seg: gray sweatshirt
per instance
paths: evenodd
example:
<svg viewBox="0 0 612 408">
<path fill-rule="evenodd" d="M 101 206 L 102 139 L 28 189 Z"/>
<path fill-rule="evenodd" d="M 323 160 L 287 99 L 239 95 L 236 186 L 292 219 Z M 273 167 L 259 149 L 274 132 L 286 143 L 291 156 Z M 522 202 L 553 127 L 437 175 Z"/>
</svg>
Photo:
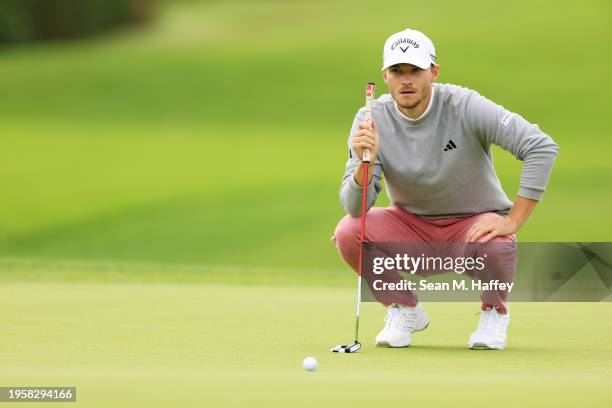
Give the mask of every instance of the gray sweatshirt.
<svg viewBox="0 0 612 408">
<path fill-rule="evenodd" d="M 554 161 L 559 149 L 557 144 L 536 125 L 529 123 L 519 115 L 508 111 L 472 90 L 451 84 L 434 84 L 432 97 L 426 111 L 416 120 L 410 119 L 400 112 L 390 94 L 384 94 L 374 101 L 372 113 L 379 135 L 379 149 L 376 162 L 370 165 L 370 171 L 374 170 L 374 178 L 368 187 L 367 208 L 372 208 L 381 189 L 381 179 L 384 175 L 388 197 L 393 204 L 404 208 L 412 213 L 431 219 L 467 216 L 489 211 L 507 214 L 513 204 L 502 188 L 493 166 L 491 144 L 497 145 L 513 154 L 523 165 L 518 195 L 538 201 L 543 196 Z M 352 134 L 358 130 L 358 123 L 364 120 L 364 107 L 356 115 L 349 137 L 349 157 L 340 190 L 340 199 L 345 211 L 353 217 L 360 216 L 362 188 L 354 181 L 354 172 L 360 160 L 350 148 Z"/>
</svg>

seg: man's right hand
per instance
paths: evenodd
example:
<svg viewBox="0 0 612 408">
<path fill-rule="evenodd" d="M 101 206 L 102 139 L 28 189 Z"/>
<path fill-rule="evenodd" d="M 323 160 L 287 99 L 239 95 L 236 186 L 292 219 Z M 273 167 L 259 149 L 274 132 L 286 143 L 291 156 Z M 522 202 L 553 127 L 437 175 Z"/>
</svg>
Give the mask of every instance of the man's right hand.
<svg viewBox="0 0 612 408">
<path fill-rule="evenodd" d="M 371 163 L 375 162 L 378 150 L 378 135 L 375 123 L 372 119 L 371 126 L 369 122 L 361 122 L 358 124 L 359 130 L 353 134 L 352 141 L 352 149 L 356 154 L 359 159 L 363 159 L 363 152 L 366 148 L 370 151 Z"/>
<path fill-rule="evenodd" d="M 358 124 L 359 130 L 353 134 L 352 143 L 352 149 L 361 161 L 363 158 L 363 152 L 366 148 L 370 150 L 370 163 L 375 163 L 379 146 L 378 143 L 378 135 L 375 123 L 372 119 L 371 126 L 369 122 L 361 122 Z M 357 184 L 361 186 L 363 181 L 363 163 L 360 163 L 356 169 L 354 174 L 354 178 Z M 373 177 L 373 171 L 370 171 L 368 175 L 368 184 L 370 183 Z"/>
</svg>

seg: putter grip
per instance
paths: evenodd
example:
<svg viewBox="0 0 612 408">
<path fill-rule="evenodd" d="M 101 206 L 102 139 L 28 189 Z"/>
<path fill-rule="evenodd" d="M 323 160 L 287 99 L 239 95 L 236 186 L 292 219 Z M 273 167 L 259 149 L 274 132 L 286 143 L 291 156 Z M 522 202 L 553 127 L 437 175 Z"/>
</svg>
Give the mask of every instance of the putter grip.
<svg viewBox="0 0 612 408">
<path fill-rule="evenodd" d="M 367 122 L 371 122 L 371 100 L 370 102 L 370 106 L 368 106 L 368 100 L 366 99 L 365 120 Z M 369 163 L 371 159 L 371 154 L 369 149 L 364 149 L 363 152 L 362 162 L 367 163 Z"/>
<path fill-rule="evenodd" d="M 373 104 L 375 87 L 375 83 L 371 82 L 367 83 L 366 92 L 365 115 L 365 122 L 371 122 L 372 118 L 372 108 Z M 371 154 L 369 149 L 364 149 L 363 153 L 362 162 L 367 163 L 371 162 Z"/>
<path fill-rule="evenodd" d="M 369 149 L 365 149 L 363 152 L 362 162 L 367 163 L 369 163 L 371 159 L 370 151 Z"/>
</svg>

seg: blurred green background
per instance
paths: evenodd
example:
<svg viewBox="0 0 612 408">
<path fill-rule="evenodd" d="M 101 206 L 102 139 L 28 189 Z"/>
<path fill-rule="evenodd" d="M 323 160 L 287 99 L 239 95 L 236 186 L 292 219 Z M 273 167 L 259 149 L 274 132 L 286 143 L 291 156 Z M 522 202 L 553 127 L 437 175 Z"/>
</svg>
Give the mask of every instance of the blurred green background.
<svg viewBox="0 0 612 408">
<path fill-rule="evenodd" d="M 153 1 L 147 12 L 132 14 L 126 2 L 145 4 L 147 0 L 66 0 L 0 0 L 0 362 L 0 385 L 77 385 L 79 406 L 350 406 L 411 403 L 415 405 L 496 406 L 610 406 L 611 303 L 513 304 L 509 348 L 502 353 L 473 353 L 464 346 L 477 321 L 478 304 L 427 304 L 433 325 L 406 350 L 376 350 L 371 343 L 382 322 L 382 307 L 364 303 L 361 324 L 364 347 L 356 356 L 331 355 L 326 348 L 351 339 L 355 277 L 339 258 L 329 238 L 343 212 L 337 195 L 346 160 L 348 132 L 355 113 L 363 103 L 365 82 L 377 81 L 379 94 L 385 92 L 379 68 L 386 36 L 409 26 L 426 32 L 436 45 L 442 81 L 467 86 L 540 125 L 561 147 L 546 195 L 518 236 L 521 241 L 611 241 L 612 168 L 610 50 L 612 11 L 610 0 L 562 1 L 547 0 L 434 2 L 299 1 Z M 42 20 L 60 31 L 38 31 L 16 19 L 15 4 L 72 7 L 64 14 L 45 7 Z M 521 166 L 509 153 L 495 150 L 496 169 L 510 198 L 517 193 Z M 309 353 L 320 359 L 317 373 L 303 373 L 300 361 Z M 90 10 L 121 12 L 93 19 L 74 17 Z M 376 205 L 388 204 L 383 193 Z"/>
<path fill-rule="evenodd" d="M 610 241 L 611 169 L 609 49 L 611 5 L 608 0 L 591 0 L 584 3 L 549 1 L 404 3 L 282 1 L 188 1 L 160 2 L 158 19 L 141 27 L 119 29 L 84 40 L 55 41 L 0 48 L 0 192 L 0 255 L 8 257 L 114 260 L 332 268 L 343 268 L 329 239 L 342 213 L 337 195 L 346 155 L 347 136 L 354 113 L 362 105 L 364 82 L 379 81 L 378 94 L 385 91 L 379 70 L 382 44 L 389 34 L 409 26 L 425 31 L 434 41 L 442 69 L 439 81 L 465 85 L 535 122 L 559 143 L 561 150 L 545 198 L 519 235 L 522 241 Z M 501 150 L 495 154 L 498 173 L 510 198 L 515 196 L 521 163 Z"/>
</svg>

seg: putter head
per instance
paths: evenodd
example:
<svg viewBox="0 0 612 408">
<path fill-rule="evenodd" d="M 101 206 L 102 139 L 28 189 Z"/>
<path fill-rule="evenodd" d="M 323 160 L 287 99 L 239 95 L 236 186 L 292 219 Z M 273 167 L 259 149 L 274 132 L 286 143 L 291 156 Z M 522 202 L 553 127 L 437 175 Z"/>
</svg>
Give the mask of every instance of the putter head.
<svg viewBox="0 0 612 408">
<path fill-rule="evenodd" d="M 339 353 L 354 353 L 358 351 L 361 347 L 361 343 L 357 341 L 356 340 L 353 344 L 345 345 L 338 345 L 329 350 L 332 352 Z"/>
</svg>

